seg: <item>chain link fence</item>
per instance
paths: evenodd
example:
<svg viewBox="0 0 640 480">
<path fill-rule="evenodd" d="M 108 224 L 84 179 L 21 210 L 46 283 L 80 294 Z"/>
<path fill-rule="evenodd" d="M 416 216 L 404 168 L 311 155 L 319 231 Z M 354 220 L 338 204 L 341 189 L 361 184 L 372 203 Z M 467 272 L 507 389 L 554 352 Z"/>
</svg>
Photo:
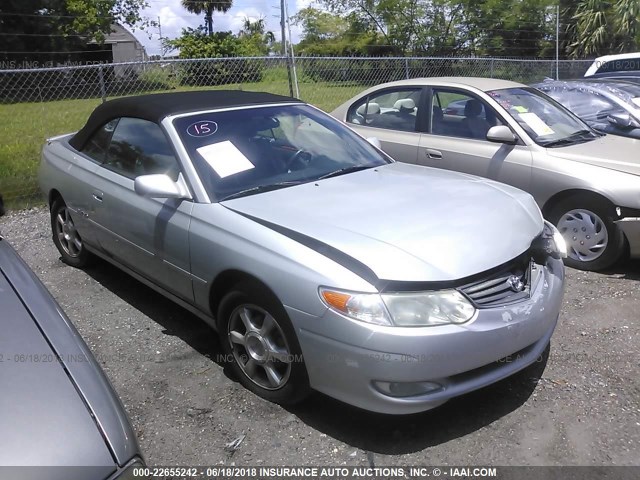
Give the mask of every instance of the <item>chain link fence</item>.
<svg viewBox="0 0 640 480">
<path fill-rule="evenodd" d="M 284 57 L 250 57 L 182 60 L 178 59 L 131 63 L 0 70 L 0 192 L 12 205 L 27 206 L 39 201 L 36 177 L 41 147 L 46 138 L 77 130 L 83 125 L 91 111 L 101 102 L 115 97 L 146 93 L 201 89 L 240 89 L 298 96 L 303 100 L 329 111 L 369 86 L 406 78 L 445 76 L 475 76 L 508 79 L 525 83 L 540 81 L 546 77 L 575 78 L 583 75 L 592 61 L 566 61 L 489 58 L 440 58 L 298 57 L 294 62 Z"/>
</svg>

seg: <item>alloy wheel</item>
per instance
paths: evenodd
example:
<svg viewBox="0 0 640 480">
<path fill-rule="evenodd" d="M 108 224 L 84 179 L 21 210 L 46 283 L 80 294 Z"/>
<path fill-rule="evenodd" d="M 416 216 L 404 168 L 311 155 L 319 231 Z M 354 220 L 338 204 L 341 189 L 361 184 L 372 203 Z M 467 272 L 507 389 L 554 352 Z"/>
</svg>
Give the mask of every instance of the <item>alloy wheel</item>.
<svg viewBox="0 0 640 480">
<path fill-rule="evenodd" d="M 74 258 L 78 258 L 82 252 L 82 242 L 67 207 L 66 206 L 59 209 L 55 219 L 55 226 L 56 234 L 61 246 L 66 254 Z"/>
<path fill-rule="evenodd" d="M 282 328 L 271 314 L 262 308 L 251 304 L 242 304 L 235 308 L 231 315 L 228 325 L 228 338 L 234 358 L 243 373 L 254 383 L 262 388 L 269 390 L 276 390 L 284 386 L 287 382 L 291 373 L 292 363 L 292 355 Z"/>
</svg>

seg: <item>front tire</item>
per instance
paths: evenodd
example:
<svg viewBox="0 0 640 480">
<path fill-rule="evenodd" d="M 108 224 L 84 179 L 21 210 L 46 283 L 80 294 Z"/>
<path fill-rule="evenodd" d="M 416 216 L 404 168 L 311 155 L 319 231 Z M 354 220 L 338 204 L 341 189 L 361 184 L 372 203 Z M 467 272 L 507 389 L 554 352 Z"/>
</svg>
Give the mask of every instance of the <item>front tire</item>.
<svg viewBox="0 0 640 480">
<path fill-rule="evenodd" d="M 310 392 L 308 377 L 299 344 L 292 325 L 284 308 L 277 298 L 265 288 L 255 282 L 246 281 L 237 285 L 222 300 L 218 309 L 217 322 L 223 352 L 227 363 L 241 384 L 249 390 L 270 401 L 281 404 L 290 405 L 298 403 L 308 396 Z"/>
<path fill-rule="evenodd" d="M 53 241 L 61 255 L 61 260 L 68 265 L 79 268 L 86 266 L 91 261 L 91 255 L 86 249 L 76 228 L 69 209 L 60 197 L 53 204 L 51 208 L 51 226 L 53 237 Z"/>
<path fill-rule="evenodd" d="M 620 229 L 614 222 L 615 213 L 612 205 L 603 200 L 587 196 L 574 196 L 559 201 L 550 211 L 549 219 L 558 229 L 563 236 L 567 244 L 567 257 L 564 262 L 568 266 L 582 270 L 597 271 L 605 269 L 611 266 L 619 260 L 624 251 L 624 235 Z"/>
</svg>

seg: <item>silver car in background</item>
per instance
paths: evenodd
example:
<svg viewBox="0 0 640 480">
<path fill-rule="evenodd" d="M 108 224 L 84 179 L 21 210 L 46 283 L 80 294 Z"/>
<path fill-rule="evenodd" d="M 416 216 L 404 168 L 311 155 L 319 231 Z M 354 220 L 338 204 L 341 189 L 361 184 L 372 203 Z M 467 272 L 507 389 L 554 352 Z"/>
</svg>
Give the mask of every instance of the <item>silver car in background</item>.
<svg viewBox="0 0 640 480">
<path fill-rule="evenodd" d="M 473 174 L 510 184 L 532 194 L 547 219 L 556 225 L 563 235 L 568 247 L 567 265 L 586 270 L 601 270 L 611 266 L 629 250 L 632 257 L 640 258 L 640 140 L 600 134 L 554 100 L 535 89 L 515 82 L 486 78 L 449 77 L 445 78 L 420 78 L 383 84 L 370 88 L 337 108 L 332 114 L 365 137 L 377 137 L 384 151 L 399 161 Z"/>
<path fill-rule="evenodd" d="M 482 178 L 395 162 L 344 125 L 315 108 L 291 98 L 261 93 L 210 91 L 131 97 L 110 101 L 97 108 L 80 132 L 50 140 L 43 150 L 39 182 L 50 204 L 53 239 L 66 263 L 81 267 L 95 255 L 111 262 L 207 321 L 218 330 L 224 354 L 239 381 L 253 392 L 278 403 L 295 403 L 314 389 L 364 409 L 401 415 L 436 407 L 448 399 L 497 381 L 535 362 L 548 345 L 561 309 L 564 277 L 564 242 L 555 228 L 544 220 L 532 196 L 520 190 Z"/>
</svg>

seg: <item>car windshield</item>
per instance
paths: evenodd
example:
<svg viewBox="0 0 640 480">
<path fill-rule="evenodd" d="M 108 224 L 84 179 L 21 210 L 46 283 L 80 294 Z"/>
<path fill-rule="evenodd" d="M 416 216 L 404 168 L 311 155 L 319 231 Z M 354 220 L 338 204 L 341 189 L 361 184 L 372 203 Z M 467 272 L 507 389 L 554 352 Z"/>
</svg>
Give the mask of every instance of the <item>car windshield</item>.
<svg viewBox="0 0 640 480">
<path fill-rule="evenodd" d="M 340 122 L 307 105 L 292 104 L 279 106 L 257 107 L 190 115 L 174 119 L 174 125 L 209 195 L 219 201 L 314 181 L 386 164 L 392 161 Z"/>
<path fill-rule="evenodd" d="M 510 88 L 486 92 L 503 107 L 521 126 L 537 144 L 546 147 L 553 147 L 562 146 L 590 141 L 600 136 L 585 123 L 554 100 L 535 89 L 528 88 Z"/>
</svg>

